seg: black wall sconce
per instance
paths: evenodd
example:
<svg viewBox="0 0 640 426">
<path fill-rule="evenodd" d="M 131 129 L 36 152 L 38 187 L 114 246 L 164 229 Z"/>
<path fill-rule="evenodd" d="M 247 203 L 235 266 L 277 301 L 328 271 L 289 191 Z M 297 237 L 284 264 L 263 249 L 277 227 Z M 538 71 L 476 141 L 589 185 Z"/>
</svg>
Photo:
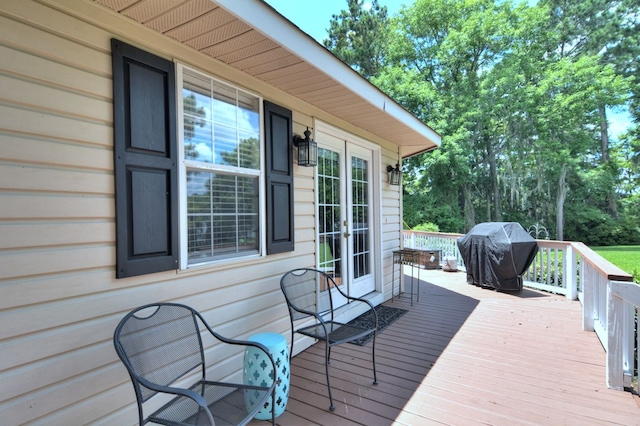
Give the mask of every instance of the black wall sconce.
<svg viewBox="0 0 640 426">
<path fill-rule="evenodd" d="M 317 166 L 318 160 L 317 143 L 310 138 L 311 133 L 308 127 L 304 133 L 305 139 L 298 135 L 293 134 L 293 145 L 297 147 L 298 151 L 298 165 L 308 167 L 312 167 Z"/>
<path fill-rule="evenodd" d="M 395 169 L 393 166 L 389 165 L 387 167 L 387 171 L 389 174 L 389 183 L 392 185 L 400 185 L 401 179 L 401 175 L 402 173 L 399 166 L 398 162 L 395 167 Z"/>
</svg>

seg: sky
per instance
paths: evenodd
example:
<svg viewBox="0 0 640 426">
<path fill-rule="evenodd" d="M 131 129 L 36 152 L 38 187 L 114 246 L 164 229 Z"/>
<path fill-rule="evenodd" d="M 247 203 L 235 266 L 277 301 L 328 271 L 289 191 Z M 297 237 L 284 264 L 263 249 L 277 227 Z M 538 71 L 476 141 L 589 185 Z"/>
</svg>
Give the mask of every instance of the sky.
<svg viewBox="0 0 640 426">
<path fill-rule="evenodd" d="M 265 0 L 276 10 L 321 44 L 326 37 L 332 15 L 338 14 L 347 7 L 347 0 Z M 610 135 L 615 138 L 625 131 L 630 124 L 630 117 L 625 107 L 608 111 L 608 116 Z M 378 5 L 387 7 L 388 16 L 393 16 L 405 5 L 412 4 L 414 0 L 378 0 Z"/>
<path fill-rule="evenodd" d="M 327 36 L 327 29 L 329 28 L 332 15 L 339 14 L 343 10 L 347 8 L 347 0 L 266 0 L 267 3 L 305 32 L 321 43 Z M 378 0 L 379 6 L 387 6 L 388 16 L 394 15 L 404 4 L 411 4 L 413 1 L 395 0 Z"/>
</svg>

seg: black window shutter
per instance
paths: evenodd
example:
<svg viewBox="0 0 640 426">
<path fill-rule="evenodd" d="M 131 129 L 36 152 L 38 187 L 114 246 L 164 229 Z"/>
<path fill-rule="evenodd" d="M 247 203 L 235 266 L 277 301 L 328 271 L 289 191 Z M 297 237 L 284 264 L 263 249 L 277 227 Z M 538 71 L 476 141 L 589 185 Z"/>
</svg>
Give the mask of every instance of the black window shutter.
<svg viewBox="0 0 640 426">
<path fill-rule="evenodd" d="M 294 250 L 294 199 L 293 176 L 292 131 L 292 112 L 278 105 L 264 101 L 266 174 L 266 196 L 267 254 L 275 254 Z"/>
<path fill-rule="evenodd" d="M 116 277 L 120 278 L 176 269 L 178 265 L 178 223 L 176 123 L 175 76 L 173 63 L 112 38 L 114 125 L 114 153 L 116 220 Z"/>
</svg>

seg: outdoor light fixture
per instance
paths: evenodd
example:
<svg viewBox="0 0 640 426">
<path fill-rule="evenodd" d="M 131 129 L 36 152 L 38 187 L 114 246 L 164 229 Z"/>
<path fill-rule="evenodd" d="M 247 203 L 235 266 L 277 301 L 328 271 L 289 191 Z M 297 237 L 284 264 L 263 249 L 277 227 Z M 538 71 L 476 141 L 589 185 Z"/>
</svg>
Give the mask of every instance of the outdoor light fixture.
<svg viewBox="0 0 640 426">
<path fill-rule="evenodd" d="M 398 162 L 395 167 L 395 169 L 393 166 L 389 165 L 387 167 L 387 171 L 389 174 L 389 183 L 392 185 L 400 185 L 401 179 L 401 171 Z"/>
<path fill-rule="evenodd" d="M 297 147 L 298 151 L 298 165 L 308 167 L 312 167 L 317 166 L 318 158 L 317 143 L 310 138 L 311 133 L 308 127 L 304 133 L 305 139 L 298 135 L 293 135 L 293 144 Z"/>
</svg>

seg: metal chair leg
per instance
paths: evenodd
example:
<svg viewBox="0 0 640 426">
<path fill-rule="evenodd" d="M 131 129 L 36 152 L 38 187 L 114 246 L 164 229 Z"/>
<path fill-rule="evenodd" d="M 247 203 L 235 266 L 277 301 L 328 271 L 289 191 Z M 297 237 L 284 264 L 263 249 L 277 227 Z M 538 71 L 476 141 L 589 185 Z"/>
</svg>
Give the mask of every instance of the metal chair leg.
<svg viewBox="0 0 640 426">
<path fill-rule="evenodd" d="M 335 407 L 333 403 L 331 388 L 329 374 L 329 357 L 330 349 L 329 342 L 325 340 L 325 367 L 327 384 L 330 402 L 330 411 L 335 411 Z"/>
<path fill-rule="evenodd" d="M 295 330 L 293 326 L 293 321 L 291 321 L 291 348 L 288 355 L 289 355 L 289 365 L 291 365 L 291 360 L 293 352 L 294 340 Z"/>
<path fill-rule="evenodd" d="M 374 331 L 373 341 L 372 346 L 372 358 L 373 366 L 374 380 L 373 384 L 376 385 L 378 384 L 377 377 L 376 369 L 375 356 L 375 347 L 377 331 Z"/>
</svg>

